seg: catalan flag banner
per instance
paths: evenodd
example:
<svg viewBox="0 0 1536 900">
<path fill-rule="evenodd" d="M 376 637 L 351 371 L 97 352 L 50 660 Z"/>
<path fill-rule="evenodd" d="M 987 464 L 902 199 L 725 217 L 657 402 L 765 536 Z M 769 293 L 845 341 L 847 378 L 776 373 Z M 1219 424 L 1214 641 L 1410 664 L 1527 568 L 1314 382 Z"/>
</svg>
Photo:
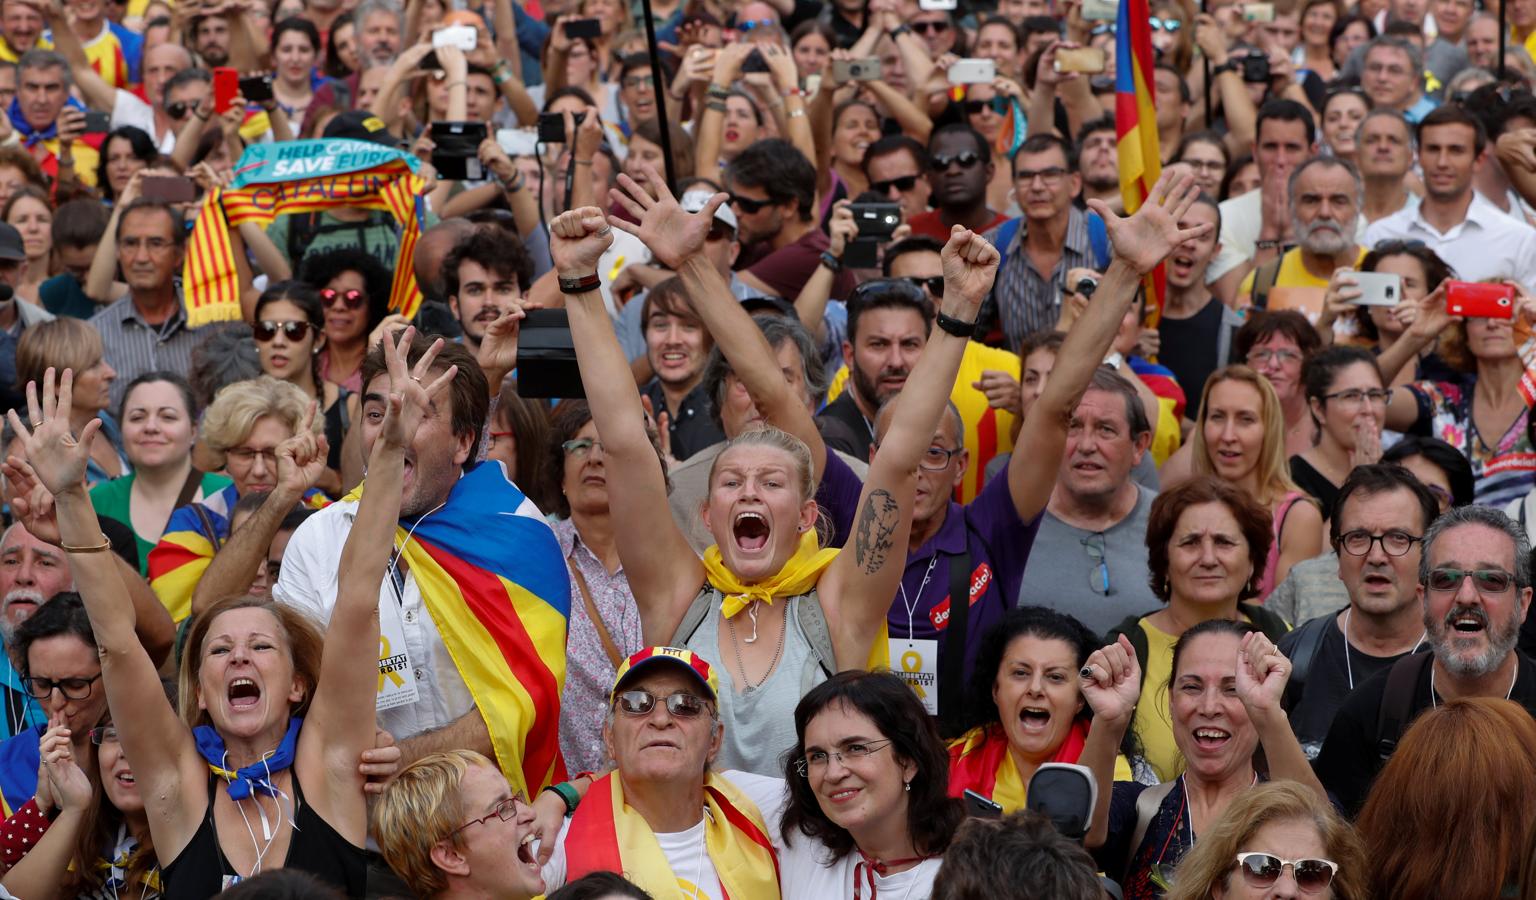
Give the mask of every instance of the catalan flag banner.
<svg viewBox="0 0 1536 900">
<path fill-rule="evenodd" d="M 693 900 L 715 894 L 714 886 L 694 885 L 688 878 L 693 872 L 674 872 L 646 820 L 625 802 L 622 781 L 610 773 L 596 781 L 572 817 L 565 839 L 568 883 L 594 871 L 619 872 L 658 900 Z M 778 859 L 761 812 L 733 783 L 715 772 L 705 774 L 705 848 L 719 878 L 720 895 L 733 900 L 776 900 L 780 897 Z"/>
<path fill-rule="evenodd" d="M 413 318 L 421 300 L 411 261 L 426 209 L 420 196 L 426 184 L 417 173 L 418 159 L 404 151 L 361 140 L 325 139 L 250 145 L 240 158 L 232 187 L 208 192 L 189 239 L 183 275 L 189 327 L 241 318 L 240 293 L 229 230 L 250 221 L 266 227 L 277 215 L 316 212 L 343 207 L 389 211 L 403 227 L 388 309 Z"/>
<path fill-rule="evenodd" d="M 217 550 L 229 538 L 231 513 L 239 497 L 236 486 L 232 484 L 203 500 L 180 507 L 173 512 L 160 541 L 149 553 L 148 564 L 151 587 L 174 621 L 179 624 L 190 615 L 192 595 Z M 323 493 L 312 489 L 304 496 L 303 505 L 313 509 L 323 508 L 330 502 Z"/>
<path fill-rule="evenodd" d="M 1148 197 L 1161 172 L 1160 154 L 1154 98 L 1154 55 L 1152 46 L 1148 0 L 1120 0 L 1116 33 L 1116 103 L 1115 116 L 1118 158 L 1123 205 L 1127 213 L 1134 213 Z M 1160 316 L 1165 294 L 1166 274 L 1161 264 L 1145 278 L 1147 319 L 1145 325 L 1155 326 Z"/>
<path fill-rule="evenodd" d="M 460 479 L 441 508 L 418 518 L 402 520 L 395 539 L 445 645 L 487 724 L 499 766 L 513 787 L 531 796 L 544 787 L 567 779 L 558 741 L 561 694 L 565 677 L 570 581 L 557 538 L 536 507 L 507 477 L 499 462 L 483 462 Z"/>
</svg>

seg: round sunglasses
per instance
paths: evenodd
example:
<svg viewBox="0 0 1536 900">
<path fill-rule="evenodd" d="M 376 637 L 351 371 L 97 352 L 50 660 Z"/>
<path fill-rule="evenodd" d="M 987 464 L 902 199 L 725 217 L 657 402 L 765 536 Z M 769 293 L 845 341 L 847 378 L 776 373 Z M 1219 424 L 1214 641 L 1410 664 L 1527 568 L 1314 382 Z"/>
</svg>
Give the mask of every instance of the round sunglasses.
<svg viewBox="0 0 1536 900">
<path fill-rule="evenodd" d="M 256 323 L 253 327 L 253 336 L 258 343 L 267 343 L 272 341 L 277 335 L 281 331 L 287 341 L 294 342 L 300 342 L 308 335 L 312 326 L 308 321 L 287 321 L 281 322 L 266 320 Z"/>
<path fill-rule="evenodd" d="M 350 289 L 343 292 L 329 288 L 320 290 L 319 294 L 323 305 L 327 307 L 334 305 L 337 300 L 341 300 L 347 309 L 356 309 L 362 306 L 366 299 L 365 295 L 357 289 Z"/>
</svg>

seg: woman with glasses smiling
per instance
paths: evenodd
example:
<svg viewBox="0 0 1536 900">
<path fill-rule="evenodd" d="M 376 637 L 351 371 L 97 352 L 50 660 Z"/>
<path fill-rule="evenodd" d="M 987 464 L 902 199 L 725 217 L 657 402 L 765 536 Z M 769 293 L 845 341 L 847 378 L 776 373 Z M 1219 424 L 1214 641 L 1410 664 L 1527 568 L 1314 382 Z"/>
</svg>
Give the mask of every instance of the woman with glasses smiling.
<svg viewBox="0 0 1536 900">
<path fill-rule="evenodd" d="M 1319 427 L 1319 442 L 1311 449 L 1290 458 L 1290 473 L 1295 484 L 1319 501 L 1325 520 L 1334 507 L 1340 488 L 1354 467 L 1378 462 L 1381 456 L 1381 435 L 1387 402 L 1392 393 L 1383 386 L 1380 371 L 1372 354 L 1362 348 L 1341 346 L 1325 350 L 1308 360 L 1303 369 L 1302 378 L 1312 417 Z"/>
</svg>

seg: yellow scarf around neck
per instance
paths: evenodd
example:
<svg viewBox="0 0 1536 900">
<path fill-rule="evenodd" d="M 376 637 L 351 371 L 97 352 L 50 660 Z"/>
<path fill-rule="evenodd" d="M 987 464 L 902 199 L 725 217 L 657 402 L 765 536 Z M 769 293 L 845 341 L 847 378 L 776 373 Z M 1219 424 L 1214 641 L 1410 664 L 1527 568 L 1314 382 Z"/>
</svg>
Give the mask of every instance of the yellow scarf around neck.
<svg viewBox="0 0 1536 900">
<path fill-rule="evenodd" d="M 801 534 L 797 550 L 776 575 L 754 584 L 744 583 L 726 567 L 718 545 L 712 545 L 704 552 L 703 563 L 709 583 L 725 596 L 720 610 L 727 620 L 740 612 L 756 600 L 771 604 L 778 598 L 795 596 L 807 593 L 815 586 L 821 574 L 835 559 L 839 551 L 834 548 L 820 549 L 814 529 Z"/>
</svg>

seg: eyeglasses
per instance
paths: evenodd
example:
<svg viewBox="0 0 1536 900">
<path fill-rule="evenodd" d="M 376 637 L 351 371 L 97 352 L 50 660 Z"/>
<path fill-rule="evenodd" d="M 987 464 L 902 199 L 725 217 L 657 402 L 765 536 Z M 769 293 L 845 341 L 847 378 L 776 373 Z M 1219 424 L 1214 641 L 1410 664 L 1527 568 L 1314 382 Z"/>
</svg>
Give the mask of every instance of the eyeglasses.
<svg viewBox="0 0 1536 900">
<path fill-rule="evenodd" d="M 460 826 L 447 836 L 451 837 L 472 826 L 484 823 L 494 818 L 504 821 L 510 821 L 516 818 L 519 808 L 529 804 L 525 796 L 519 791 L 511 797 L 504 799 L 495 806 L 490 814 L 469 821 Z"/>
<path fill-rule="evenodd" d="M 253 335 L 255 340 L 260 343 L 267 343 L 274 340 L 280 330 L 287 341 L 296 342 L 303 341 L 309 333 L 312 324 L 306 321 L 286 321 L 282 322 L 267 320 L 263 320 L 253 325 Z"/>
<path fill-rule="evenodd" d="M 1339 545 L 1344 551 L 1352 555 L 1362 557 L 1369 554 L 1373 545 L 1379 541 L 1384 553 L 1391 557 L 1402 557 L 1422 538 L 1395 530 L 1380 534 L 1373 534 L 1364 530 L 1353 530 L 1340 536 Z"/>
<path fill-rule="evenodd" d="M 892 744 L 890 738 L 866 743 L 852 743 L 845 745 L 841 751 L 833 751 L 815 750 L 807 752 L 804 757 L 795 761 L 796 771 L 803 777 L 809 777 L 810 772 L 824 770 L 832 759 L 836 759 L 840 765 L 847 766 L 850 762 L 860 761 Z"/>
<path fill-rule="evenodd" d="M 675 718 L 695 718 L 705 713 L 707 709 L 707 702 L 697 695 L 685 692 L 676 692 L 664 698 L 664 704 L 669 714 Z M 660 698 L 646 690 L 629 690 L 616 695 L 616 708 L 627 715 L 634 716 L 645 716 L 651 713 Z"/>
<path fill-rule="evenodd" d="M 1426 485 L 1426 487 L 1442 508 L 1448 508 L 1454 504 L 1454 496 L 1446 489 L 1437 485 Z"/>
<path fill-rule="evenodd" d="M 1226 165 L 1220 161 L 1210 160 L 1205 161 L 1189 159 L 1184 159 L 1179 161 L 1181 164 L 1186 165 L 1199 172 L 1207 172 L 1220 173 L 1225 171 Z"/>
<path fill-rule="evenodd" d="M 732 193 L 730 197 L 731 204 L 737 207 L 745 214 L 752 215 L 775 202 L 770 198 L 759 200 L 745 197 Z"/>
<path fill-rule="evenodd" d="M 1104 23 L 1095 26 L 1091 29 L 1090 36 L 1114 35 L 1116 31 L 1114 24 L 1110 23 Z"/>
<path fill-rule="evenodd" d="M 1431 590 L 1444 593 L 1457 591 L 1466 578 L 1472 578 L 1475 589 L 1481 593 L 1500 594 L 1510 590 L 1515 580 L 1512 573 L 1498 569 L 1463 570 L 1452 568 L 1438 568 L 1430 571 L 1427 580 L 1427 587 Z"/>
<path fill-rule="evenodd" d="M 1159 30 L 1173 33 L 1179 31 L 1182 25 L 1181 20 L 1175 19 L 1165 19 L 1154 16 L 1149 17 L 1149 25 L 1154 30 Z"/>
<path fill-rule="evenodd" d="M 1016 170 L 1014 178 L 1019 184 L 1030 184 L 1038 177 L 1046 187 L 1054 187 L 1060 184 L 1068 172 L 1064 167 L 1053 166 L 1038 170 Z"/>
<path fill-rule="evenodd" d="M 929 294 L 936 298 L 942 298 L 944 291 L 944 279 L 943 275 L 925 277 L 917 276 L 907 276 L 904 280 L 921 288 L 925 288 Z"/>
<path fill-rule="evenodd" d="M 1001 116 L 1006 114 L 1011 106 L 1011 98 L 1006 96 L 995 96 L 987 100 L 965 100 L 964 105 L 965 115 L 977 115 L 990 108 L 994 114 Z"/>
<path fill-rule="evenodd" d="M 903 193 L 912 190 L 916 185 L 919 175 L 909 175 L 883 181 L 871 182 L 870 189 L 881 194 L 888 195 L 892 188 Z"/>
<path fill-rule="evenodd" d="M 717 221 L 713 222 L 706 238 L 710 242 L 717 242 L 730 239 L 733 235 L 733 231 L 729 226 Z"/>
<path fill-rule="evenodd" d="M 951 450 L 934 445 L 928 448 L 919 461 L 919 467 L 929 471 L 942 471 L 948 467 L 953 457 L 961 451 L 957 449 Z"/>
<path fill-rule="evenodd" d="M 1389 239 L 1380 241 L 1372 248 L 1372 252 L 1379 254 L 1394 254 L 1407 252 L 1409 253 L 1426 249 L 1426 242 L 1414 239 L 1407 240 L 1399 239 Z"/>
<path fill-rule="evenodd" d="M 84 699 L 90 695 L 93 683 L 101 678 L 101 673 L 89 678 L 77 677 L 64 678 L 56 680 L 37 676 L 28 676 L 23 679 L 25 689 L 33 699 L 46 700 L 56 688 L 66 699 L 75 700 Z"/>
<path fill-rule="evenodd" d="M 970 169 L 981 161 L 980 155 L 973 151 L 965 151 L 958 154 L 950 155 L 936 155 L 931 158 L 930 167 L 935 172 L 941 173 L 947 171 L 954 164 L 958 164 L 961 169 Z"/>
<path fill-rule="evenodd" d="M 631 76 L 621 79 L 621 84 L 623 88 L 630 89 L 654 89 L 655 81 L 654 77 L 649 75 L 643 76 Z"/>
<path fill-rule="evenodd" d="M 736 24 L 736 30 L 743 32 L 749 32 L 761 28 L 771 27 L 778 25 L 777 21 L 769 19 L 757 19 L 740 22 Z"/>
<path fill-rule="evenodd" d="M 92 744 L 98 746 L 107 743 L 119 743 L 118 734 L 114 726 L 102 726 L 90 730 L 89 735 Z"/>
<path fill-rule="evenodd" d="M 941 34 L 950 30 L 950 23 L 946 20 L 933 20 L 935 21 L 917 22 L 910 23 L 910 29 L 919 34 L 928 34 L 930 31 L 935 34 Z"/>
<path fill-rule="evenodd" d="M 172 119 L 179 120 L 185 117 L 196 104 L 190 104 L 184 101 L 178 101 L 165 105 L 165 112 L 168 117 Z"/>
<path fill-rule="evenodd" d="M 1081 544 L 1094 566 L 1089 572 L 1088 577 L 1089 586 L 1093 591 L 1107 597 L 1110 592 L 1110 575 L 1106 557 L 1106 539 L 1103 532 L 1095 532 L 1081 539 Z"/>
<path fill-rule="evenodd" d="M 1325 402 L 1336 399 L 1344 405 L 1357 406 L 1367 401 L 1375 405 L 1385 406 L 1389 404 L 1391 397 L 1391 392 L 1385 389 L 1360 389 L 1356 388 L 1323 395 L 1321 399 Z"/>
<path fill-rule="evenodd" d="M 1251 365 L 1264 365 L 1274 363 L 1286 364 L 1299 363 L 1302 358 L 1300 354 L 1294 351 L 1285 349 L 1254 349 L 1247 355 L 1247 362 Z"/>
<path fill-rule="evenodd" d="M 1325 859 L 1308 859 L 1286 860 L 1272 854 L 1259 852 L 1237 854 L 1236 860 L 1245 880 L 1250 886 L 1261 889 L 1271 887 L 1280 877 L 1285 867 L 1291 867 L 1298 887 L 1309 893 L 1318 893 L 1329 886 L 1339 867 L 1336 863 Z"/>
<path fill-rule="evenodd" d="M 362 291 L 355 289 L 350 289 L 343 292 L 328 288 L 324 288 L 319 293 L 322 303 L 326 307 L 331 307 L 339 298 L 347 309 L 356 309 L 362 306 L 366 298 Z"/>
<path fill-rule="evenodd" d="M 260 458 L 270 468 L 276 467 L 277 461 L 277 453 L 275 448 L 267 449 L 256 449 L 241 447 L 225 450 L 227 461 L 236 462 L 243 466 L 253 465 L 256 459 Z"/>
<path fill-rule="evenodd" d="M 601 441 L 587 438 L 564 441 L 561 446 L 566 454 L 574 459 L 585 459 L 594 447 L 600 450 L 604 449 Z"/>
</svg>

